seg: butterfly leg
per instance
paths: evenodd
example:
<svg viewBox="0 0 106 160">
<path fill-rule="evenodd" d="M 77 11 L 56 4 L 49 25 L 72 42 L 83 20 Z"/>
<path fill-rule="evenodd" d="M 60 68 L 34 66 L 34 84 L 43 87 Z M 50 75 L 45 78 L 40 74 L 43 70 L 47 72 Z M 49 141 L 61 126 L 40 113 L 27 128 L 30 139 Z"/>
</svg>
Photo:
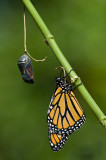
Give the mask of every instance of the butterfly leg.
<svg viewBox="0 0 106 160">
<path fill-rule="evenodd" d="M 75 69 L 73 67 L 64 77 L 64 78 Z"/>
<path fill-rule="evenodd" d="M 82 85 L 82 81 L 80 84 L 73 86 L 70 87 L 70 90 L 74 91 L 75 89 L 81 85 Z"/>
</svg>

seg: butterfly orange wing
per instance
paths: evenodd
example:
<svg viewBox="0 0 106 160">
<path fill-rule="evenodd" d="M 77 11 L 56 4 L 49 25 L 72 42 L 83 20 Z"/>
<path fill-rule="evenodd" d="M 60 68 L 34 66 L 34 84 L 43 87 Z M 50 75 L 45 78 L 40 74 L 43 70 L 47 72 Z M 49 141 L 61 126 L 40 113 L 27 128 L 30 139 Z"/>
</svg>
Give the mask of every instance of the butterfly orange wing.
<svg viewBox="0 0 106 160">
<path fill-rule="evenodd" d="M 49 142 L 52 149 L 52 150 L 56 152 L 60 150 L 64 145 L 69 136 L 69 135 L 64 134 L 60 134 L 52 133 L 53 132 L 49 130 Z"/>
<path fill-rule="evenodd" d="M 55 132 L 55 133 L 62 134 L 70 134 L 81 127 L 83 124 L 85 120 L 85 115 L 75 96 L 73 92 L 69 90 L 70 91 L 64 92 L 63 92 L 61 87 L 59 87 L 55 92 L 51 100 L 48 111 L 47 117 L 47 121 L 49 129 Z"/>
</svg>

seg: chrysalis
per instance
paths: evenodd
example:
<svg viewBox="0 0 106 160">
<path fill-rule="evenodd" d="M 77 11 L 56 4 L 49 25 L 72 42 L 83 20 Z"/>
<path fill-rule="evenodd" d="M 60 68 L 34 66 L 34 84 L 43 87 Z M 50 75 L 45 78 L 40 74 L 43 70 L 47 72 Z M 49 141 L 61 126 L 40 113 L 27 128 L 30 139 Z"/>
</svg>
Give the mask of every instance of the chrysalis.
<svg viewBox="0 0 106 160">
<path fill-rule="evenodd" d="M 18 64 L 17 64 L 21 72 L 23 80 L 28 83 L 34 83 L 34 75 L 32 65 L 32 63 L 29 57 L 25 54 L 23 55 L 22 55 L 18 61 Z"/>
</svg>

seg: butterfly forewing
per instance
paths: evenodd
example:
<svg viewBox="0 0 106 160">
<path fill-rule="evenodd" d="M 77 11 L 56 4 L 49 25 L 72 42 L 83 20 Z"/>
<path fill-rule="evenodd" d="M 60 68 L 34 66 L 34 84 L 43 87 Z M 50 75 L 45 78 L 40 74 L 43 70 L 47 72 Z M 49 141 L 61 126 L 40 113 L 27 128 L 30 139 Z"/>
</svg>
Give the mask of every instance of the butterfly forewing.
<svg viewBox="0 0 106 160">
<path fill-rule="evenodd" d="M 70 94 L 62 92 L 54 96 L 54 102 L 53 100 L 51 101 L 49 106 L 47 119 L 48 123 L 48 126 L 50 130 L 54 130 L 56 133 L 65 134 L 69 133 L 70 134 L 81 127 L 85 120 L 85 115 L 75 97 Z"/>
</svg>

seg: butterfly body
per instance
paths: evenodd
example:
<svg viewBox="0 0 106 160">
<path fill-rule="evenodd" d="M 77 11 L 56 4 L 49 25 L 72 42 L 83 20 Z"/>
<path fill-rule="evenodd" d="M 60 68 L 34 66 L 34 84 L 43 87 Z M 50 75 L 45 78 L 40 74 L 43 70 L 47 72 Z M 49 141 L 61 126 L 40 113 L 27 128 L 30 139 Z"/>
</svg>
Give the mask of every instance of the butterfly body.
<svg viewBox="0 0 106 160">
<path fill-rule="evenodd" d="M 79 129 L 83 124 L 85 120 L 85 115 L 76 98 L 73 92 L 73 87 L 70 85 L 63 79 L 59 77 L 55 79 L 57 80 L 56 81 L 57 87 L 52 97 L 50 102 L 48 111 L 47 116 L 47 120 L 49 132 L 49 142 L 51 147 L 53 151 L 57 151 L 61 149 L 64 145 L 69 136 L 75 131 Z M 54 138 L 54 144 L 53 142 L 53 138 L 50 137 L 56 134 L 57 135 L 61 135 L 61 140 L 56 141 L 55 139 L 56 135 Z M 61 146 L 60 144 L 61 142 Z M 59 147 L 60 146 L 62 147 Z"/>
</svg>

